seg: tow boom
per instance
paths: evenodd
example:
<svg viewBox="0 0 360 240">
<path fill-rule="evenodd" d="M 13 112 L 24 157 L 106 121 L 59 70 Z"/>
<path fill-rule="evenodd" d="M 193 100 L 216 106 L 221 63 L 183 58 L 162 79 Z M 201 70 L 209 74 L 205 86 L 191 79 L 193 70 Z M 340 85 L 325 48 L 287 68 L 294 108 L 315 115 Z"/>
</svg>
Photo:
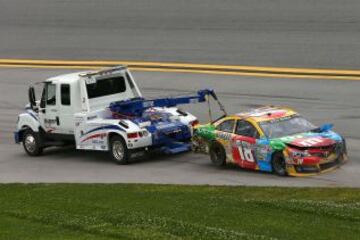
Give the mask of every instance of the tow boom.
<svg viewBox="0 0 360 240">
<path fill-rule="evenodd" d="M 214 90 L 210 89 L 203 89 L 198 91 L 196 95 L 189 95 L 173 97 L 158 98 L 154 99 L 137 98 L 121 101 L 111 103 L 109 107 L 112 112 L 120 113 L 120 114 L 133 117 L 141 117 L 146 110 L 150 108 L 157 107 L 174 107 L 178 105 L 187 104 L 193 104 L 207 101 L 210 95 L 218 104 L 220 108 L 226 116 L 226 112 L 224 107 L 219 100 Z"/>
</svg>

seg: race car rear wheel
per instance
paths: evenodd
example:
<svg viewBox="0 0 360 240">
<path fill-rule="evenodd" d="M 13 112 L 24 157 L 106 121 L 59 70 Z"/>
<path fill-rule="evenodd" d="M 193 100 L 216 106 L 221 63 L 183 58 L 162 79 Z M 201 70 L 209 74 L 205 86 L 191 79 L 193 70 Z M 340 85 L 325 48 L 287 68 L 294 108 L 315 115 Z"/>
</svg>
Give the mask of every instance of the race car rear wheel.
<svg viewBox="0 0 360 240">
<path fill-rule="evenodd" d="M 282 153 L 276 153 L 273 155 L 272 164 L 272 168 L 275 173 L 280 176 L 284 176 L 287 175 L 285 159 Z"/>
<path fill-rule="evenodd" d="M 111 156 L 116 163 L 122 165 L 127 164 L 129 159 L 129 150 L 128 150 L 124 140 L 123 139 L 123 138 L 117 135 L 114 136 L 110 138 L 110 147 L 109 151 Z"/>
<path fill-rule="evenodd" d="M 226 164 L 226 153 L 224 147 L 220 144 L 221 143 L 215 142 L 211 144 L 209 152 L 210 152 L 210 158 L 213 164 L 218 167 L 223 166 Z"/>
<path fill-rule="evenodd" d="M 35 132 L 30 129 L 26 129 L 28 130 L 25 130 L 23 140 L 23 146 L 26 153 L 31 156 L 38 156 L 42 154 L 43 150 L 43 149 L 41 146 L 41 138 L 39 134 Z"/>
</svg>

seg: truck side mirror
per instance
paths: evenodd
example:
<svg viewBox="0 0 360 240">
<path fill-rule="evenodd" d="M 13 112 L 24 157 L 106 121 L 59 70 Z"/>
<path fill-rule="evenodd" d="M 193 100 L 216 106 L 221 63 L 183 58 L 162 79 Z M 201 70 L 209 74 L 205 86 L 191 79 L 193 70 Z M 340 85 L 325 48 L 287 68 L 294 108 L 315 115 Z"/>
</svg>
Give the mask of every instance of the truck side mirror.
<svg viewBox="0 0 360 240">
<path fill-rule="evenodd" d="M 35 91 L 33 86 L 30 86 L 28 91 L 28 95 L 30 106 L 32 110 L 36 110 L 36 102 Z"/>
</svg>

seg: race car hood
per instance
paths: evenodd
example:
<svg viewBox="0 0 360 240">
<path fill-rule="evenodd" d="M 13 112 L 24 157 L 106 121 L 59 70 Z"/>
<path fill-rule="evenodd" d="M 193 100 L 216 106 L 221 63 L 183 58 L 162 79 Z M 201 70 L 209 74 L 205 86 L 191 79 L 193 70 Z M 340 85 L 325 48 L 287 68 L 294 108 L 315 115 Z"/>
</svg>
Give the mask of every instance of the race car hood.
<svg viewBox="0 0 360 240">
<path fill-rule="evenodd" d="M 323 147 L 331 145 L 332 145 L 336 142 L 333 139 L 321 137 L 322 136 L 317 136 L 311 137 L 307 136 L 307 137 L 296 139 L 291 142 L 288 143 L 288 145 L 290 145 L 295 146 L 300 148 L 309 147 Z"/>
<path fill-rule="evenodd" d="M 341 141 L 342 141 L 342 139 L 340 135 L 332 131 L 326 131 L 328 132 L 323 132 L 319 133 L 313 132 L 302 133 L 294 135 L 283 137 L 277 139 L 273 139 L 272 142 L 280 142 L 284 144 L 285 145 L 287 145 L 300 148 L 304 148 L 323 147 L 329 146 Z"/>
</svg>

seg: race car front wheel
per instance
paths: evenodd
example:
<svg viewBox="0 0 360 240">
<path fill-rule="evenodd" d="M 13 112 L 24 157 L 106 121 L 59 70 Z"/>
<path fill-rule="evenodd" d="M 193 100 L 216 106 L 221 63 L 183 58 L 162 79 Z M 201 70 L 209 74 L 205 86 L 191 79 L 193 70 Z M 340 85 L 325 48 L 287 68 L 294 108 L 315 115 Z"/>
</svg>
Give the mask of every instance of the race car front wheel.
<svg viewBox="0 0 360 240">
<path fill-rule="evenodd" d="M 110 154 L 114 161 L 119 164 L 122 165 L 127 164 L 128 162 L 129 155 L 127 147 L 122 137 L 118 136 L 113 136 L 110 140 Z"/>
<path fill-rule="evenodd" d="M 35 132 L 30 129 L 26 130 L 25 130 L 23 138 L 23 146 L 26 153 L 31 156 L 38 156 L 42 154 L 43 150 L 43 149 L 41 146 L 41 138 L 39 134 Z"/>
<path fill-rule="evenodd" d="M 285 160 L 283 154 L 281 153 L 275 153 L 272 160 L 272 166 L 273 170 L 276 174 L 280 176 L 284 176 L 287 175 L 286 166 Z"/>
<path fill-rule="evenodd" d="M 210 149 L 210 158 L 213 164 L 218 167 L 223 166 L 226 164 L 226 153 L 224 148 L 220 143 L 216 142 L 215 142 L 211 144 Z"/>
</svg>

